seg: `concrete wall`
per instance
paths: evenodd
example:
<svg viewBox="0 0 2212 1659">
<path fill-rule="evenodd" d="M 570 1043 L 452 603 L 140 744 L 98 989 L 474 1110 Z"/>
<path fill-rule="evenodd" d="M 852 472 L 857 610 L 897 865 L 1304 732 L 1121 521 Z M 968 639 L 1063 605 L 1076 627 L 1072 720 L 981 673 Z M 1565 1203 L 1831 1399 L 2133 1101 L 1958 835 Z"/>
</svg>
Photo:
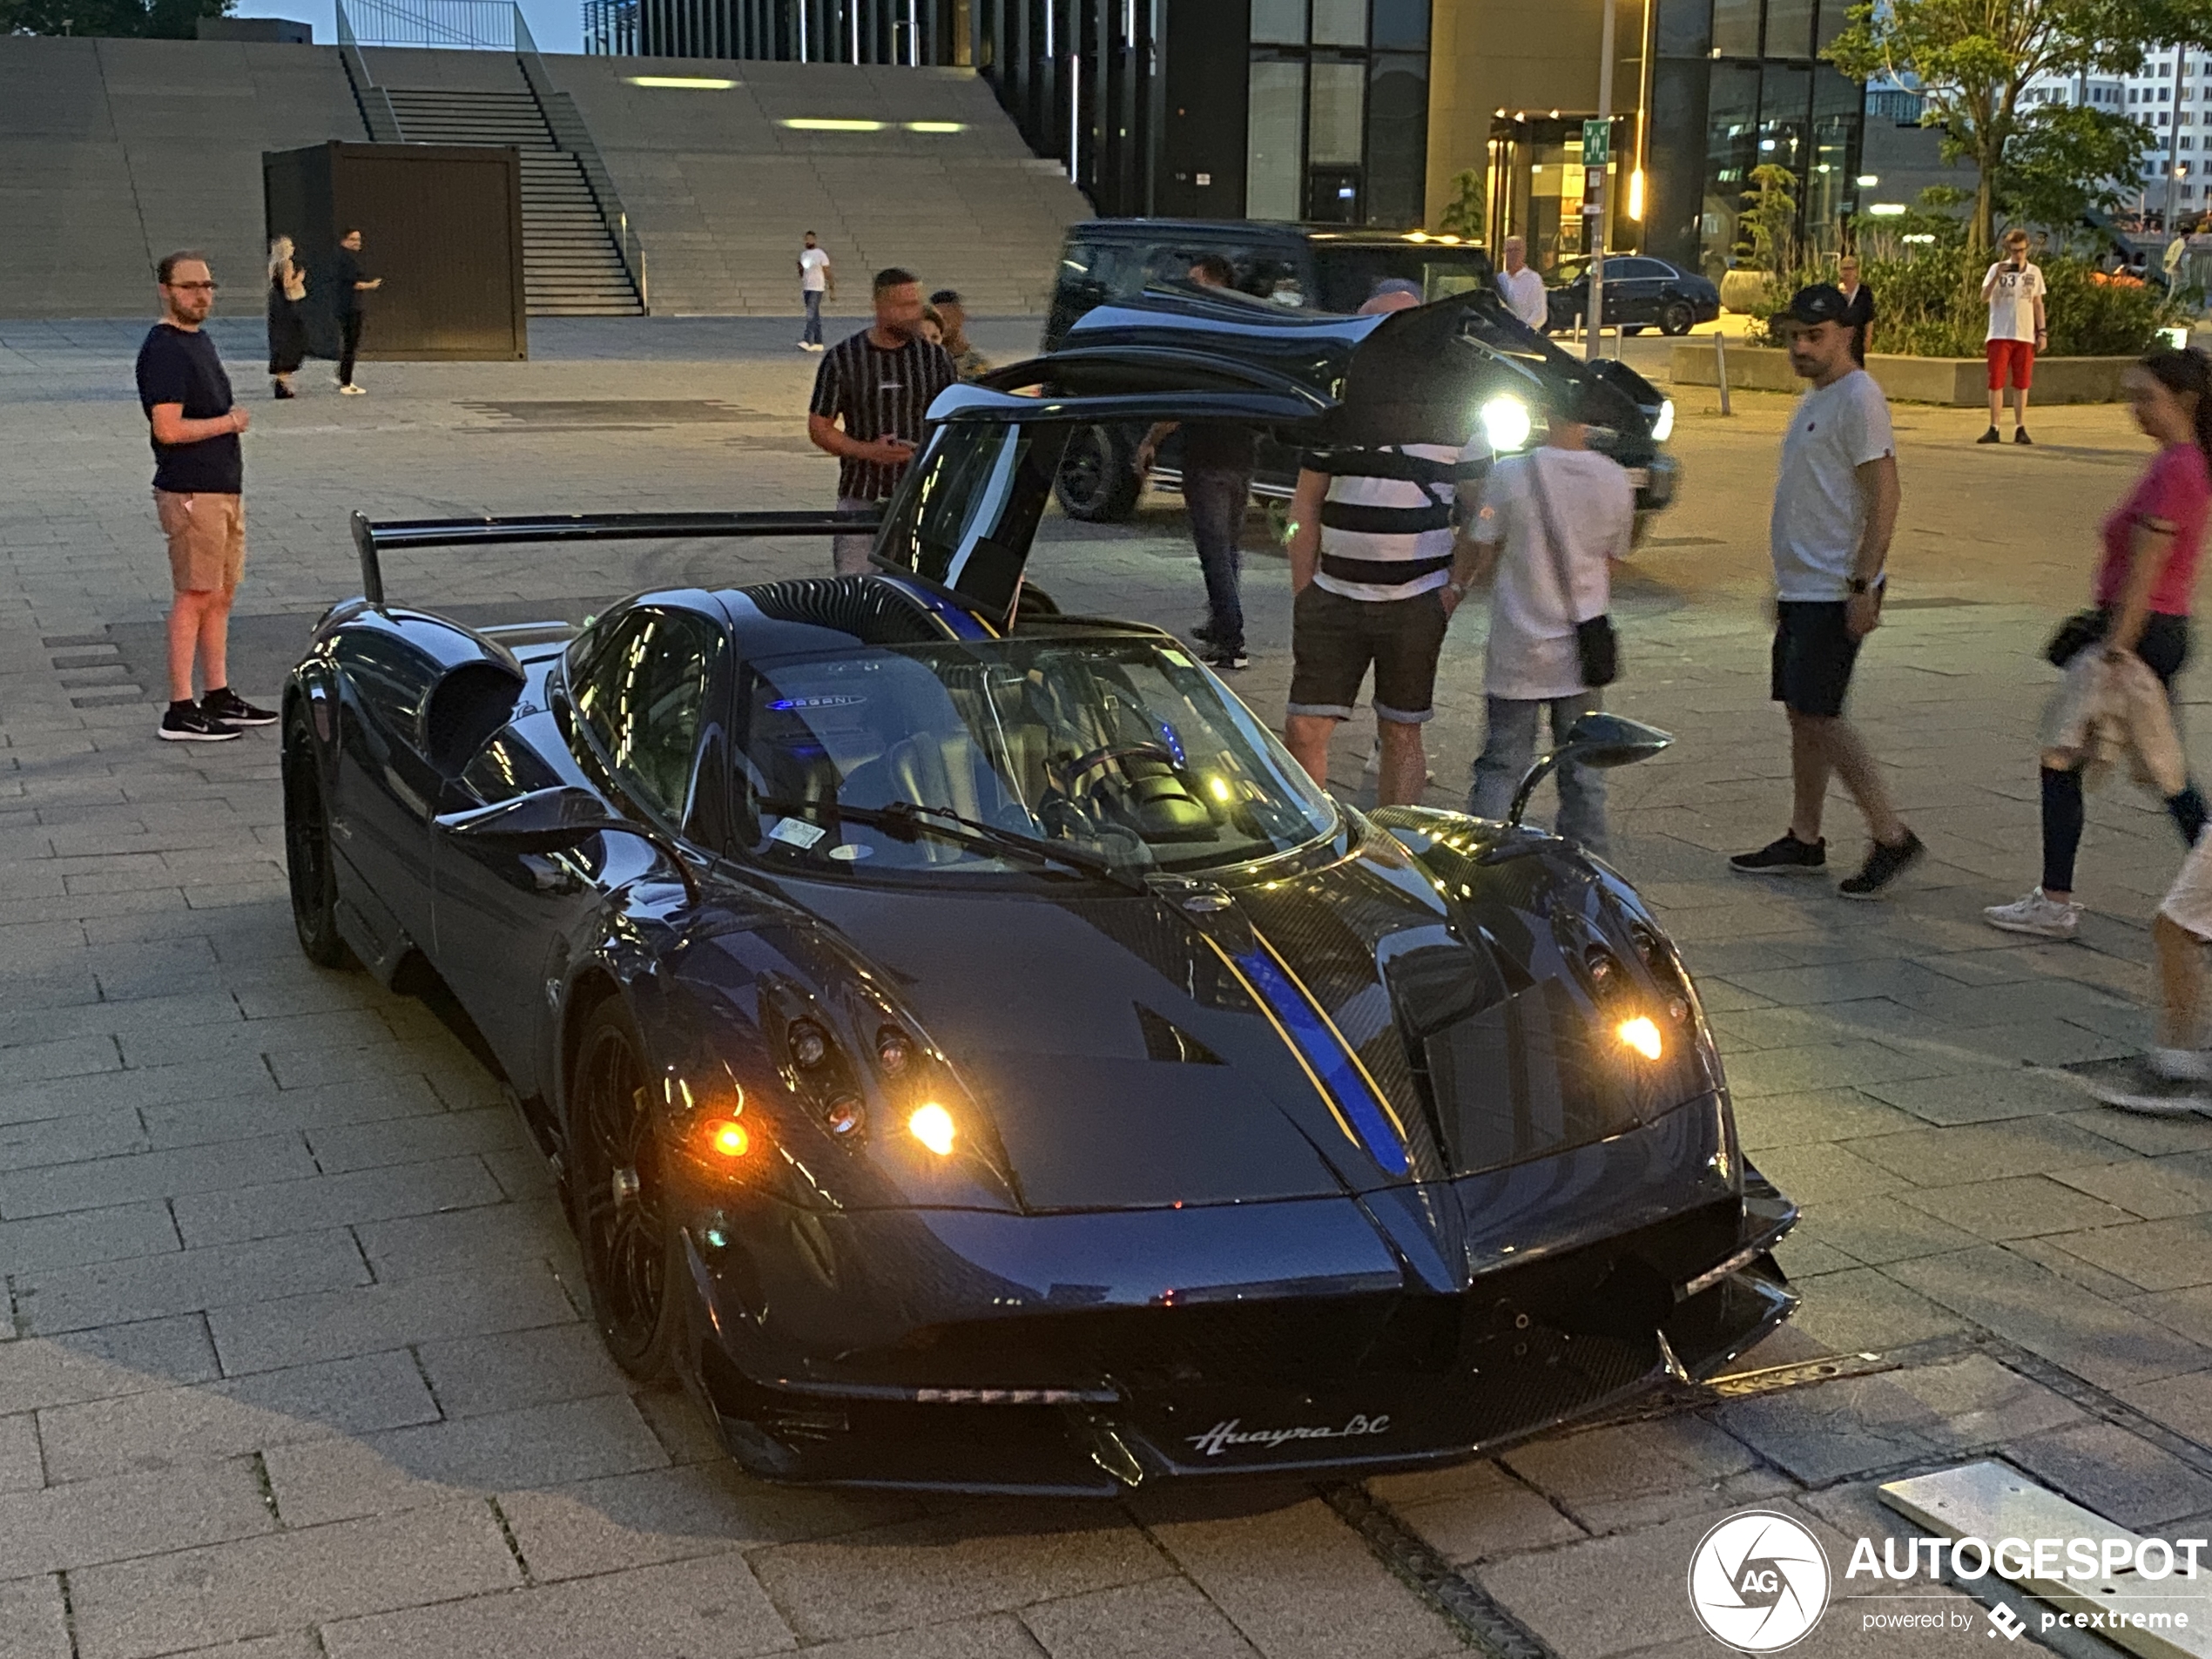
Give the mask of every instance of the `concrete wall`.
<svg viewBox="0 0 2212 1659">
<path fill-rule="evenodd" d="M 163 253 L 185 246 L 206 249 L 225 288 L 222 308 L 259 313 L 264 260 L 260 152 L 335 138 L 366 138 L 334 51 L 293 44 L 0 37 L 0 315 L 17 317 L 149 316 L 155 308 L 152 267 Z"/>
<path fill-rule="evenodd" d="M 1963 408 L 1984 408 L 1986 399 L 1986 366 L 1981 359 L 1915 357 L 1877 353 L 1868 355 L 1866 368 L 1892 400 Z M 2121 378 L 2135 360 L 2130 357 L 2040 357 L 2034 366 L 2032 401 L 2037 404 L 2117 401 L 2121 398 Z M 1805 384 L 1792 370 L 1785 350 L 1732 345 L 1725 352 L 1730 388 L 1798 394 Z M 1672 347 L 1670 377 L 1675 385 L 1716 386 L 1716 354 L 1710 339 L 1677 343 Z"/>
<path fill-rule="evenodd" d="M 568 57 L 548 59 L 555 84 L 575 98 L 646 248 L 653 312 L 697 314 L 798 312 L 796 260 L 804 232 L 814 229 L 835 261 L 842 313 L 864 311 L 873 270 L 894 264 L 916 271 L 927 288 L 957 287 L 978 314 L 1036 314 L 1044 311 L 1065 226 L 1091 214 L 1089 204 L 1053 163 L 1035 158 L 983 82 L 968 70 Z M 739 84 L 711 91 L 637 86 L 631 77 L 727 77 Z M 883 122 L 879 132 L 805 132 L 779 125 L 791 117 Z M 957 132 L 914 133 L 907 123 L 959 124 Z"/>
<path fill-rule="evenodd" d="M 928 286 L 959 287 L 979 314 L 1034 314 L 1044 310 L 1063 227 L 1090 210 L 1053 165 L 1033 158 L 984 84 L 968 71 L 559 57 L 546 60 L 556 84 L 577 100 L 645 245 L 657 314 L 798 313 L 795 260 L 802 232 L 815 229 L 836 261 L 845 314 L 866 309 L 869 273 L 886 264 L 914 268 Z M 261 152 L 366 136 L 334 49 L 287 44 L 0 37 L 0 317 L 91 317 L 151 314 L 152 262 L 176 246 L 206 248 L 223 284 L 222 311 L 258 313 L 263 259 Z M 522 82 L 505 54 L 371 49 L 366 55 L 379 82 L 398 87 L 516 90 Z M 712 92 L 637 87 L 629 77 L 731 77 L 742 84 Z M 778 125 L 791 116 L 880 120 L 877 132 L 805 132 Z M 912 121 L 959 124 L 958 132 L 914 133 Z"/>
</svg>

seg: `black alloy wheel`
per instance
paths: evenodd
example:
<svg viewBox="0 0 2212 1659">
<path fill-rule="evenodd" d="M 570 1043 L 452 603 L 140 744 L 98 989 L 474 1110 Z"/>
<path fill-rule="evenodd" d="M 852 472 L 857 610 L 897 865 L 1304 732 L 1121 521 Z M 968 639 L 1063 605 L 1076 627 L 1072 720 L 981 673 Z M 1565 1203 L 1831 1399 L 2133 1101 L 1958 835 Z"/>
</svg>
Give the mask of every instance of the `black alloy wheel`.
<svg viewBox="0 0 2212 1659">
<path fill-rule="evenodd" d="M 305 712 L 296 706 L 287 718 L 281 759 L 287 875 L 295 929 L 304 954 L 317 966 L 336 969 L 354 968 L 357 961 L 338 930 L 335 914 L 336 882 L 325 791 L 312 732 Z"/>
<path fill-rule="evenodd" d="M 1084 523 L 1123 523 L 1134 515 L 1142 488 L 1130 448 L 1113 429 L 1102 425 L 1078 428 L 1069 437 L 1055 484 L 1055 496 L 1067 516 Z"/>
<path fill-rule="evenodd" d="M 646 1066 L 635 1028 L 619 1001 L 610 1001 L 594 1015 L 583 1037 L 569 1093 L 569 1197 L 596 1323 L 610 1354 L 626 1372 L 643 1382 L 662 1380 L 672 1369 L 676 1298 L 671 1294 L 671 1225 Z"/>
<path fill-rule="evenodd" d="M 1685 335 L 1689 333 L 1695 320 L 1694 310 L 1687 300 L 1673 300 L 1664 305 L 1660 314 L 1659 326 L 1662 334 L 1672 336 Z"/>
</svg>

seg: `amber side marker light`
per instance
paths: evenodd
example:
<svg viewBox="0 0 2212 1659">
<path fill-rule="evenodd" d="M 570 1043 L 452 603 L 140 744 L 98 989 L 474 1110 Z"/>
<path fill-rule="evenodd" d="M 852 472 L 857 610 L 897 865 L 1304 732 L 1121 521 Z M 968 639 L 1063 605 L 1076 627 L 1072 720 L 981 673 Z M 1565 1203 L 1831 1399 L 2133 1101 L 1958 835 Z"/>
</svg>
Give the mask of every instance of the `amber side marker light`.
<svg viewBox="0 0 2212 1659">
<path fill-rule="evenodd" d="M 1663 1042 L 1658 1027 L 1649 1017 L 1638 1016 L 1621 1022 L 1616 1028 L 1616 1035 L 1621 1042 L 1647 1060 L 1657 1061 L 1663 1052 Z"/>
<path fill-rule="evenodd" d="M 956 1136 L 955 1126 L 949 1111 L 934 1102 L 926 1103 L 916 1109 L 909 1118 L 909 1130 L 929 1150 L 940 1157 L 948 1156 L 953 1149 Z"/>
<path fill-rule="evenodd" d="M 752 1137 L 743 1123 L 733 1120 L 719 1123 L 711 1133 L 711 1144 L 716 1152 L 730 1158 L 742 1157 L 749 1150 Z"/>
</svg>

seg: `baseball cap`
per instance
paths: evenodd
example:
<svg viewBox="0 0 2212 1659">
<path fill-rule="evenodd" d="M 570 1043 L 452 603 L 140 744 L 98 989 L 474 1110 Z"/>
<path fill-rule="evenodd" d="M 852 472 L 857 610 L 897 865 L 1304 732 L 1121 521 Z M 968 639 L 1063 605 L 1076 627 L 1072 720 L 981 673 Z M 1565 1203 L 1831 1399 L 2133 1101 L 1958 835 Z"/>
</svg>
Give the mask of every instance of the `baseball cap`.
<svg viewBox="0 0 2212 1659">
<path fill-rule="evenodd" d="M 1787 307 L 1771 320 L 1777 322 L 1787 320 L 1807 326 L 1844 320 L 1849 303 L 1839 289 L 1831 284 L 1822 283 L 1809 286 L 1799 290 Z"/>
</svg>

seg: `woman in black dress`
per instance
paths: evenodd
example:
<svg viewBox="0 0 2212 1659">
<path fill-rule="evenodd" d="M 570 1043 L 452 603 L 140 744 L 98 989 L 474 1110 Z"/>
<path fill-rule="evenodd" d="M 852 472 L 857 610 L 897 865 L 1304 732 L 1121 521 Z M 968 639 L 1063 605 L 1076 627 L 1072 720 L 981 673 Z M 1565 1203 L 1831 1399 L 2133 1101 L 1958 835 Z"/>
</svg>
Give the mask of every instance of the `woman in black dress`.
<svg viewBox="0 0 2212 1659">
<path fill-rule="evenodd" d="M 276 399 L 295 397 L 290 381 L 307 354 L 307 330 L 300 309 L 307 292 L 305 270 L 295 261 L 293 239 L 279 235 L 271 244 L 268 268 L 267 327 L 270 354 L 269 369 Z"/>
</svg>

